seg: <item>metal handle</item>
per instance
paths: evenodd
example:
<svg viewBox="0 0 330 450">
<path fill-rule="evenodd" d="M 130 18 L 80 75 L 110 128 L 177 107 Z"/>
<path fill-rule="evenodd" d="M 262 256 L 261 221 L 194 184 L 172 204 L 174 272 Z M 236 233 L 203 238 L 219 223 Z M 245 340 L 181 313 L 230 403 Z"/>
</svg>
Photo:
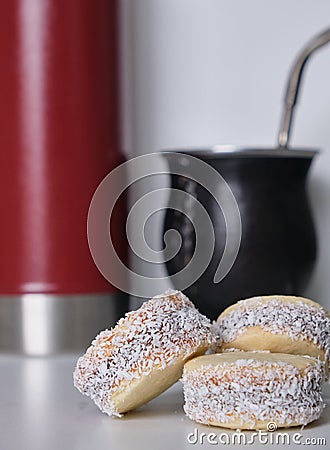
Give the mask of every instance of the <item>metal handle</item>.
<svg viewBox="0 0 330 450">
<path fill-rule="evenodd" d="M 284 108 L 280 125 L 280 129 L 278 137 L 278 143 L 279 147 L 284 148 L 288 147 L 293 119 L 294 109 L 297 102 L 303 71 L 307 61 L 313 52 L 326 44 L 330 41 L 330 28 L 329 28 L 316 36 L 307 43 L 298 56 L 289 75 L 284 102 Z"/>
</svg>

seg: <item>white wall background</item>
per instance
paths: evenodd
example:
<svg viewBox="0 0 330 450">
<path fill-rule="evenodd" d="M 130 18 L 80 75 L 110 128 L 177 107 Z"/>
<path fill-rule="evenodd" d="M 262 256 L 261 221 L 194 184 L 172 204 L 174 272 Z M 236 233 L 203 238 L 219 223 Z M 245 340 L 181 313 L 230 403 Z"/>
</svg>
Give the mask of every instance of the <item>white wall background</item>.
<svg viewBox="0 0 330 450">
<path fill-rule="evenodd" d="M 166 147 L 220 143 L 273 145 L 276 138 L 285 81 L 293 59 L 303 44 L 316 33 L 330 25 L 330 0 L 230 0 L 121 0 L 123 8 L 123 52 L 124 98 L 124 141 L 127 152 L 132 155 L 142 154 Z M 306 71 L 301 99 L 297 111 L 292 143 L 297 145 L 321 147 L 323 153 L 315 160 L 310 174 L 309 187 L 319 238 L 319 257 L 313 279 L 306 294 L 330 307 L 330 70 L 330 45 L 312 58 Z M 159 240 L 159 229 L 151 239 Z"/>
</svg>

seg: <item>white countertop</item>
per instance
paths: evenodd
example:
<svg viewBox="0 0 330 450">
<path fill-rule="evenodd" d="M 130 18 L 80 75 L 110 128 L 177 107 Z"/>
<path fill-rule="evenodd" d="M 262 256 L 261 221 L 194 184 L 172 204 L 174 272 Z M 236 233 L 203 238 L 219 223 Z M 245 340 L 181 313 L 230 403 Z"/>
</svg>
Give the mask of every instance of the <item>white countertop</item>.
<svg viewBox="0 0 330 450">
<path fill-rule="evenodd" d="M 122 419 L 110 418 L 99 411 L 92 401 L 82 395 L 73 387 L 72 374 L 77 356 L 61 356 L 49 358 L 28 358 L 13 356 L 0 355 L 0 450 L 65 450 L 69 449 L 86 450 L 117 450 L 136 449 L 156 450 L 210 448 L 280 448 L 276 443 L 265 445 L 258 443 L 259 436 L 255 437 L 254 444 L 234 446 L 219 442 L 220 436 L 224 443 L 227 438 L 232 439 L 233 432 L 223 428 L 209 427 L 196 424 L 185 417 L 182 409 L 183 397 L 180 382 L 154 400 L 133 412 L 125 415 Z M 325 398 L 329 405 L 319 420 L 303 429 L 297 428 L 271 433 L 260 439 L 275 440 L 279 432 L 287 432 L 291 441 L 290 448 L 302 448 L 300 444 L 292 444 L 293 435 L 301 432 L 300 443 L 305 443 L 307 438 L 326 438 L 326 445 L 311 445 L 312 448 L 330 448 L 330 385 L 325 387 Z M 252 439 L 252 432 L 244 432 L 246 440 Z M 195 441 L 198 432 L 199 443 L 190 443 Z M 208 443 L 207 438 L 214 444 Z"/>
</svg>

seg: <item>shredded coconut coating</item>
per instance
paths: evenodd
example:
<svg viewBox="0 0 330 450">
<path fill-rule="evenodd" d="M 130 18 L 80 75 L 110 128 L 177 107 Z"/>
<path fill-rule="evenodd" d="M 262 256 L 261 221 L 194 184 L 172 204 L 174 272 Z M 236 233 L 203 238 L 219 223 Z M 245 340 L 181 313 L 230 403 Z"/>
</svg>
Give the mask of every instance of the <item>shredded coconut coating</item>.
<svg viewBox="0 0 330 450">
<path fill-rule="evenodd" d="M 101 332 L 95 339 L 84 355 L 80 357 L 73 375 L 75 387 L 82 393 L 91 397 L 101 410 L 111 416 L 121 416 L 116 409 L 112 397 L 114 393 L 122 390 L 129 386 L 131 381 L 150 374 L 154 369 L 161 370 L 170 365 L 176 363 L 179 359 L 188 357 L 201 347 L 214 345 L 215 341 L 210 321 L 197 310 L 189 299 L 179 291 L 168 291 L 164 294 L 157 296 L 146 302 L 138 310 L 127 313 L 117 324 L 113 329 Z"/>
<path fill-rule="evenodd" d="M 258 361 L 251 359 L 241 359 L 231 363 L 224 363 L 220 365 L 213 365 L 203 366 L 190 371 L 184 370 L 182 380 L 185 400 L 184 411 L 190 419 L 201 423 L 208 424 L 216 422 L 225 424 L 234 419 L 240 420 L 241 428 L 255 427 L 257 421 L 273 421 L 282 426 L 290 426 L 290 424 L 299 424 L 304 425 L 319 418 L 325 406 L 321 394 L 321 386 L 324 379 L 324 363 L 308 364 L 306 368 L 300 370 L 293 365 L 280 361 Z"/>
<path fill-rule="evenodd" d="M 215 332 L 218 337 L 218 345 L 221 346 L 221 342 L 230 342 L 236 339 L 240 335 L 244 333 L 248 327 L 258 326 L 267 331 L 274 334 L 285 334 L 294 340 L 304 340 L 312 342 L 325 352 L 325 359 L 330 369 L 330 316 L 324 308 L 320 307 L 315 307 L 302 301 L 292 302 L 286 302 L 274 297 L 266 302 L 262 301 L 262 297 L 256 297 L 250 299 L 239 301 L 236 308 L 218 319 L 215 325 Z"/>
</svg>

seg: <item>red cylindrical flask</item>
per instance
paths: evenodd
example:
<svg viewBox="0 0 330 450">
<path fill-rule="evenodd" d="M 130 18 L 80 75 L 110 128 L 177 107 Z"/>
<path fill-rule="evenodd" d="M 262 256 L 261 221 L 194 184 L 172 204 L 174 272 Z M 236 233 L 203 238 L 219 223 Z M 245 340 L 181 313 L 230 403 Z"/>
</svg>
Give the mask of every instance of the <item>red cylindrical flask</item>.
<svg viewBox="0 0 330 450">
<path fill-rule="evenodd" d="M 43 354 L 55 351 L 77 349 L 86 343 L 96 331 L 111 324 L 127 307 L 127 297 L 117 292 L 99 273 L 90 255 L 86 234 L 86 223 L 89 204 L 96 188 L 107 173 L 123 160 L 119 139 L 118 15 L 117 0 L 4 0 L 0 4 L 0 198 L 1 209 L 0 232 L 0 316 L 5 324 L 1 332 L 0 346 L 4 349 Z M 117 244 L 121 253 L 125 253 L 124 212 L 123 207 L 115 221 Z"/>
</svg>

